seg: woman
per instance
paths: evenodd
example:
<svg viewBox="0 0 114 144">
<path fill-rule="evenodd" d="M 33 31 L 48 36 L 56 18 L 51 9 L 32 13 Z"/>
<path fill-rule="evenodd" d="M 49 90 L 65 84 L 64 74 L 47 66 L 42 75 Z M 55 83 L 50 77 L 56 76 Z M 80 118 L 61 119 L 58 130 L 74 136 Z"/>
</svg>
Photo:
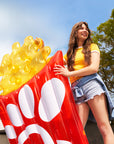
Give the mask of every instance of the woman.
<svg viewBox="0 0 114 144">
<path fill-rule="evenodd" d="M 64 56 L 65 62 L 67 65 L 68 69 L 65 67 L 60 66 L 62 65 L 56 65 L 55 69 L 54 67 L 54 72 L 58 75 L 62 75 L 68 77 L 70 77 L 71 87 L 75 101 L 77 105 L 77 109 L 84 128 L 85 127 L 88 117 L 90 108 L 92 112 L 96 121 L 104 141 L 104 144 L 114 144 L 114 135 L 109 122 L 107 107 L 106 101 L 105 92 L 101 86 L 101 85 L 96 78 L 96 73 L 98 72 L 100 60 L 100 52 L 98 47 L 96 44 L 92 43 L 91 36 L 90 38 L 91 33 L 87 23 L 85 22 L 79 22 L 74 25 L 72 29 L 69 42 L 69 48 L 66 55 Z"/>
</svg>

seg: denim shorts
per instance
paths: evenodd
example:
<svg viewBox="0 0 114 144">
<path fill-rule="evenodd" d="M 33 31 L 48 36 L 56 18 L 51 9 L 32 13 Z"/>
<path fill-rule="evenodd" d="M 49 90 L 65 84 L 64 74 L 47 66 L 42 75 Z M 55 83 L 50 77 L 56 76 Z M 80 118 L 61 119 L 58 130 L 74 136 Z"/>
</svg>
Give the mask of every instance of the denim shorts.
<svg viewBox="0 0 114 144">
<path fill-rule="evenodd" d="M 72 90 L 75 101 L 77 104 L 83 103 L 88 101 L 89 100 L 93 99 L 95 97 L 93 96 L 100 95 L 103 93 L 105 93 L 105 92 L 102 87 L 97 80 L 91 80 L 79 88 L 78 89 L 77 91 L 75 87 L 77 86 L 74 86 L 73 90 Z"/>
</svg>

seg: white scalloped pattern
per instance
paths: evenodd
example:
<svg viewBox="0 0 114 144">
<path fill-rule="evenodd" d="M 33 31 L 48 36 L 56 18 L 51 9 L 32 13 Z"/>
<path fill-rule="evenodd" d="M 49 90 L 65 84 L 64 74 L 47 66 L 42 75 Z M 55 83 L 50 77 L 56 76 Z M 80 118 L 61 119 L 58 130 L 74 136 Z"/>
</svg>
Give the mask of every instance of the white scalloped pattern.
<svg viewBox="0 0 114 144">
<path fill-rule="evenodd" d="M 51 79 L 44 83 L 41 90 L 41 98 L 39 102 L 38 113 L 39 111 L 40 118 L 44 121 L 49 122 L 56 116 L 60 113 L 61 109 L 65 96 L 65 88 L 63 83 L 60 79 L 54 78 Z M 20 91 L 18 96 L 19 104 L 21 111 L 26 118 L 30 119 L 34 117 L 34 107 L 35 103 L 34 99 L 34 95 L 31 88 L 27 85 L 25 85 Z M 18 142 L 19 144 L 23 144 L 28 138 L 30 134 L 34 134 L 35 133 L 40 135 L 44 143 L 45 144 L 54 144 L 53 140 L 49 134 L 44 128 L 37 124 L 31 124 L 26 127 L 26 129 L 21 132 L 18 138 Z M 20 112 L 18 108 L 15 104 L 8 104 L 6 108 L 11 121 L 14 126 L 18 127 L 23 125 L 24 123 Z M 6 125 L 5 128 L 7 135 L 7 136 L 9 139 L 13 139 L 17 137 L 14 129 L 13 126 L 9 125 Z M 57 144 L 70 144 L 72 143 L 64 140 L 57 140 Z"/>
</svg>

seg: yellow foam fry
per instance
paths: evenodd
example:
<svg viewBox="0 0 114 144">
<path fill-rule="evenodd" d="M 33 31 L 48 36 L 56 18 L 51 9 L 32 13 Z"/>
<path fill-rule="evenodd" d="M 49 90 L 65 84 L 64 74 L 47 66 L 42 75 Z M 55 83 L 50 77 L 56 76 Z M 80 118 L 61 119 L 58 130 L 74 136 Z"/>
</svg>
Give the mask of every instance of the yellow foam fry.
<svg viewBox="0 0 114 144">
<path fill-rule="evenodd" d="M 44 46 L 44 43 L 42 39 L 40 38 L 36 38 L 34 41 L 32 36 L 28 36 L 24 39 L 24 43 L 21 47 L 19 42 L 15 42 L 12 46 L 12 52 L 9 56 L 9 54 L 4 55 L 2 61 L 0 68 L 0 76 L 2 76 L 2 78 L 0 82 L 0 91 L 2 91 L 1 95 L 5 95 L 17 89 L 22 85 L 24 84 L 29 80 L 44 67 L 47 63 L 48 57 L 51 52 L 51 48 L 47 46 Z"/>
</svg>

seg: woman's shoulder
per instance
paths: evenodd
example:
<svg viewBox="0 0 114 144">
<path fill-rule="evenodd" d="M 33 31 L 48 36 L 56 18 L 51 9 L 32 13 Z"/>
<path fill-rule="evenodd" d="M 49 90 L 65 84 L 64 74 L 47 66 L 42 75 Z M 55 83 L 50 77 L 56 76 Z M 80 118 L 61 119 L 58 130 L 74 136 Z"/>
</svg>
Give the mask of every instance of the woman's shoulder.
<svg viewBox="0 0 114 144">
<path fill-rule="evenodd" d="M 91 53 L 92 51 L 96 51 L 100 52 L 98 45 L 94 43 L 91 43 L 90 47 Z"/>
<path fill-rule="evenodd" d="M 99 46 L 95 43 L 91 43 L 90 47 L 97 47 Z"/>
</svg>

